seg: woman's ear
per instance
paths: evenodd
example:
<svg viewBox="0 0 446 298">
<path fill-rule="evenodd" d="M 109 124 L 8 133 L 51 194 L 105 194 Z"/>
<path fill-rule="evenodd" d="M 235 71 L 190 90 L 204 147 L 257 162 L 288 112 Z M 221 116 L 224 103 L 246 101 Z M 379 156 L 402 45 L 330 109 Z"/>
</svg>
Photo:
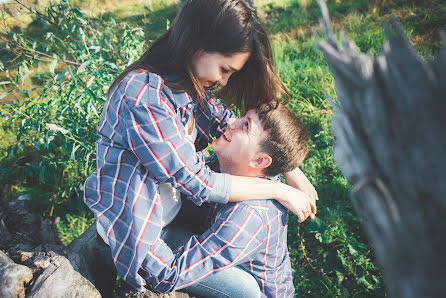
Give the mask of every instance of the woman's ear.
<svg viewBox="0 0 446 298">
<path fill-rule="evenodd" d="M 250 161 L 249 164 L 251 167 L 259 169 L 264 169 L 270 166 L 272 162 L 272 157 L 265 153 L 260 153 L 260 154 L 256 156 L 256 158 Z"/>
</svg>

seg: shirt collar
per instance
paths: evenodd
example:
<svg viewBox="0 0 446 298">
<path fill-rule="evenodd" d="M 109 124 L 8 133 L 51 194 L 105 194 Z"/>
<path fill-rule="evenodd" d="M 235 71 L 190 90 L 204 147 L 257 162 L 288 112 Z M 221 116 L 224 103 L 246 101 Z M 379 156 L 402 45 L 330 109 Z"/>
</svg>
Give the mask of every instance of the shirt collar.
<svg viewBox="0 0 446 298">
<path fill-rule="evenodd" d="M 177 108 L 181 108 L 192 104 L 196 102 L 195 98 L 190 95 L 186 92 L 182 92 L 178 93 L 172 90 L 172 94 L 174 98 L 174 104 Z M 179 76 L 172 74 L 170 75 L 164 75 L 163 77 L 165 81 L 173 82 L 177 80 Z"/>
</svg>

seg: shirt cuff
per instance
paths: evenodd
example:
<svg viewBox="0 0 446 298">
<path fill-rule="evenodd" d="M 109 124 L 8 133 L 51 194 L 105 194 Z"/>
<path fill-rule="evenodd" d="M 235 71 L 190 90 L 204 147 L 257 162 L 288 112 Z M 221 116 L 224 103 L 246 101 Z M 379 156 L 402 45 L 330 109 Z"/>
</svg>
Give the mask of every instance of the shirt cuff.
<svg viewBox="0 0 446 298">
<path fill-rule="evenodd" d="M 229 174 L 225 173 L 214 173 L 216 174 L 216 178 L 213 189 L 212 190 L 208 198 L 208 202 L 227 204 L 229 200 L 229 196 L 231 188 L 231 177 Z"/>
</svg>

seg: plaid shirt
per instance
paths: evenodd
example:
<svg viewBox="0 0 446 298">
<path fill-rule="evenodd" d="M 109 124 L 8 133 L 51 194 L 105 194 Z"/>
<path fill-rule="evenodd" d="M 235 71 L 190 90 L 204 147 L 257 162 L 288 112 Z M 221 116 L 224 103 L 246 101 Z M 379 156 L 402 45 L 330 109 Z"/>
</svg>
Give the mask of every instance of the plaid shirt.
<svg viewBox="0 0 446 298">
<path fill-rule="evenodd" d="M 87 179 L 84 186 L 84 201 L 93 212 L 98 222 L 106 233 L 118 274 L 131 285 L 140 290 L 144 290 L 145 281 L 138 272 L 150 248 L 159 237 L 162 226 L 162 208 L 158 188 L 159 183 L 169 183 L 186 194 L 195 204 L 200 205 L 205 201 L 226 203 L 229 197 L 230 185 L 230 175 L 217 173 L 209 169 L 200 155 L 196 154 L 196 149 L 193 143 L 185 137 L 186 133 L 185 127 L 193 110 L 198 135 L 195 144 L 200 150 L 208 144 L 209 133 L 217 138 L 226 128 L 226 119 L 235 115 L 215 98 L 207 96 L 201 105 L 196 105 L 195 100 L 186 93 L 175 93 L 168 88 L 161 77 L 155 74 L 141 70 L 130 72 L 110 94 L 105 104 L 97 130 L 99 138 L 96 144 L 97 169 Z"/>
<path fill-rule="evenodd" d="M 169 247 L 161 240 L 151 247 L 140 271 L 152 289 L 163 292 L 167 292 L 186 287 L 200 280 L 225 268 L 236 265 L 251 273 L 256 279 L 264 297 L 293 297 L 294 291 L 290 261 L 287 246 L 287 225 L 288 217 L 287 210 L 275 200 L 255 200 L 223 205 L 217 204 L 217 211 L 212 226 L 200 236 L 192 236 L 184 246 L 173 253 Z"/>
</svg>

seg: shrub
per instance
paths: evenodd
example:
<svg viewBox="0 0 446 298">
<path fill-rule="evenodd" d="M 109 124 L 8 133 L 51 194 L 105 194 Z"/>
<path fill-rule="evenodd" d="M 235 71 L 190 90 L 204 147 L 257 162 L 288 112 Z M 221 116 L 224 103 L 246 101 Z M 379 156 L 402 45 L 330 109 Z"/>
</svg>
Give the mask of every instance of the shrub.
<svg viewBox="0 0 446 298">
<path fill-rule="evenodd" d="M 5 70 L 7 80 L 0 83 L 6 87 L 13 86 L 1 94 L 2 99 L 12 92 L 21 92 L 25 97 L 24 101 L 3 105 L 1 112 L 4 120 L 8 121 L 10 128 L 17 131 L 17 142 L 8 148 L 0 170 L 0 179 L 5 183 L 14 184 L 15 176 L 20 177 L 21 183 L 38 185 L 37 205 L 52 214 L 55 207 L 64 210 L 67 206 L 79 211 L 83 210 L 82 194 L 85 178 L 95 169 L 95 153 L 96 127 L 111 82 L 123 68 L 141 55 L 144 49 L 144 34 L 142 28 L 133 28 L 126 25 L 119 25 L 110 17 L 91 18 L 77 8 L 72 6 L 69 0 L 63 0 L 59 3 L 51 4 L 46 10 L 46 14 L 36 14 L 33 21 L 39 24 L 21 32 L 10 32 L 7 36 L 7 48 L 15 63 L 17 71 Z M 24 89 L 24 81 L 30 78 L 42 88 Z M 37 75 L 36 69 L 46 69 Z M 9 69 L 14 65 L 10 62 Z"/>
</svg>

